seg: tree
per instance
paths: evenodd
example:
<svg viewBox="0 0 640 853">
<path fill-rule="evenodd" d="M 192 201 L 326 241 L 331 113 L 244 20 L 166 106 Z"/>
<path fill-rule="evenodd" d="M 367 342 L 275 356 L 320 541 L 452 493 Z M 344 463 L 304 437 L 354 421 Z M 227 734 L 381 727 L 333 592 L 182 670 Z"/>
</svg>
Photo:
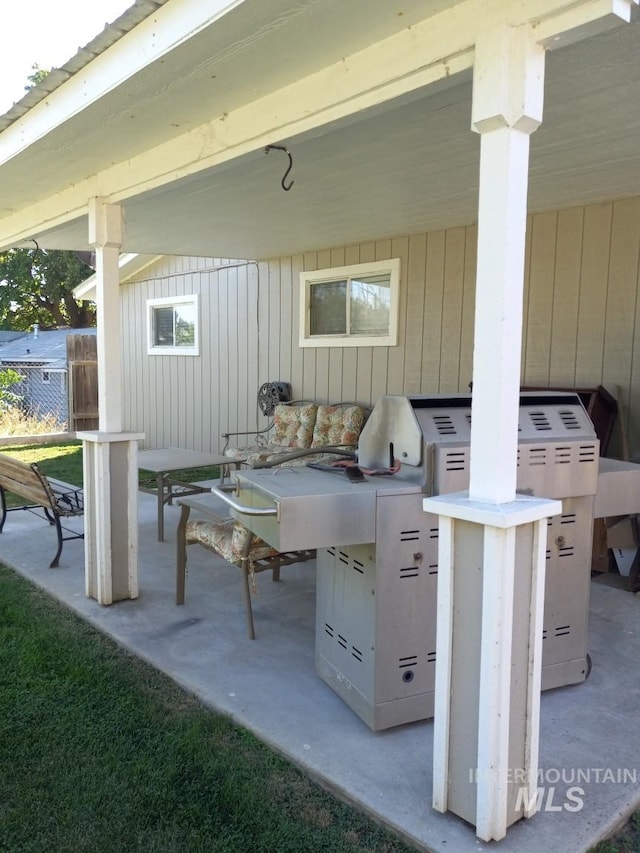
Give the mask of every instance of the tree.
<svg viewBox="0 0 640 853">
<path fill-rule="evenodd" d="M 29 91 L 40 83 L 44 79 L 48 76 L 52 69 L 49 70 L 40 68 L 38 64 L 36 63 L 32 65 L 32 73 L 27 78 L 29 82 L 25 87 L 25 91 Z"/>
<path fill-rule="evenodd" d="M 27 249 L 19 248 L 0 252 L 0 327 L 15 330 L 26 330 L 36 323 L 43 329 L 62 327 L 82 328 L 96 325 L 95 305 L 87 301 L 77 301 L 71 291 L 93 272 L 74 252 L 55 250 Z"/>
</svg>

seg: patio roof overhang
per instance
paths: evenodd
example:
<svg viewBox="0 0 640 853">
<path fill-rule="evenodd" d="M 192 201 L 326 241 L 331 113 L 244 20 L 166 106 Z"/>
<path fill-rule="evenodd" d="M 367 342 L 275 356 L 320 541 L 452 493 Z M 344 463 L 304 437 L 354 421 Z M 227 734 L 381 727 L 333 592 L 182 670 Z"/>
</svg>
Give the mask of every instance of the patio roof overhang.
<svg viewBox="0 0 640 853">
<path fill-rule="evenodd" d="M 464 2 L 409 0 L 400 6 L 383 0 L 341 0 L 213 3 L 147 2 L 147 18 L 134 6 L 136 26 L 105 41 L 100 53 L 23 114 L 18 105 L 0 121 L 0 159 L 0 246 L 27 245 L 31 239 L 48 248 L 88 249 L 87 200 L 95 195 L 123 206 L 126 223 L 123 252 L 260 258 L 473 222 L 477 216 L 479 137 L 470 130 L 473 39 L 491 16 L 504 14 L 504 3 Z M 526 11 L 554 51 L 547 57 L 544 122 L 531 141 L 529 208 L 534 211 L 640 194 L 640 150 L 636 141 L 640 110 L 640 66 L 636 60 L 640 19 L 573 44 L 567 35 L 555 42 L 552 20 L 543 14 L 546 7 L 576 6 L 539 0 Z M 280 182 L 289 162 L 283 152 L 264 153 L 266 144 L 285 144 L 293 156 L 292 192 L 283 192 Z M 599 19 L 600 31 L 620 19 Z"/>
</svg>

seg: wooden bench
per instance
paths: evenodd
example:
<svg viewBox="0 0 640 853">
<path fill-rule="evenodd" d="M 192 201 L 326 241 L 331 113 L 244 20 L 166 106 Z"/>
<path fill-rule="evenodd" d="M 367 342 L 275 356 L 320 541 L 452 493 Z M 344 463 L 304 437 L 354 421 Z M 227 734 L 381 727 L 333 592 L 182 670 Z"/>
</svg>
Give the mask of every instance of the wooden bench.
<svg viewBox="0 0 640 853">
<path fill-rule="evenodd" d="M 49 478 L 41 471 L 36 463 L 27 464 L 6 454 L 0 454 L 0 503 L 1 507 L 0 532 L 2 532 L 8 513 L 15 510 L 28 510 L 40 515 L 38 511 L 42 510 L 48 523 L 56 527 L 58 548 L 49 568 L 57 567 L 62 550 L 64 541 L 84 538 L 84 533 L 78 533 L 62 527 L 61 518 L 80 516 L 84 514 L 84 502 L 82 489 L 67 483 Z M 30 503 L 7 508 L 6 491 L 30 501 Z M 64 536 L 63 530 L 71 535 Z"/>
</svg>

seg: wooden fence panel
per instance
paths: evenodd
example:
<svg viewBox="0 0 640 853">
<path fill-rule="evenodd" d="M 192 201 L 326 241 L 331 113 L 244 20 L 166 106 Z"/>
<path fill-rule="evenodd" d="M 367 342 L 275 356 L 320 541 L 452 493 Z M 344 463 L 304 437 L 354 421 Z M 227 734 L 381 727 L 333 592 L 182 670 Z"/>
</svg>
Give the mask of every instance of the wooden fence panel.
<svg viewBox="0 0 640 853">
<path fill-rule="evenodd" d="M 98 412 L 98 382 L 97 359 L 97 343 L 95 335 L 83 335 L 79 334 L 67 336 L 68 392 L 68 431 L 89 430 L 98 429 L 99 425 Z"/>
</svg>

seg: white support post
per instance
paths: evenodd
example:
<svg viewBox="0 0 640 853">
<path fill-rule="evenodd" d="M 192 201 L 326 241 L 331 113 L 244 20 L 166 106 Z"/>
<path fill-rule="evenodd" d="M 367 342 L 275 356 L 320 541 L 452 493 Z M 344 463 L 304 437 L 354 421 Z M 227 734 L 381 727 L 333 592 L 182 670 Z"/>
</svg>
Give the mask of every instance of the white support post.
<svg viewBox="0 0 640 853">
<path fill-rule="evenodd" d="M 485 841 L 502 839 L 509 824 L 535 813 L 538 749 L 547 518 L 562 511 L 562 502 L 524 496 L 500 505 L 475 501 L 463 493 L 424 499 L 424 510 L 440 516 L 436 666 L 434 721 L 433 806 L 437 811 L 451 811 L 476 827 L 477 836 Z"/>
<path fill-rule="evenodd" d="M 476 45 L 472 115 L 473 126 L 481 135 L 476 296 L 474 344 L 470 476 L 470 497 L 497 503 L 512 500 L 515 495 L 522 326 L 522 315 L 529 152 L 529 136 L 540 124 L 542 116 L 544 77 L 544 49 L 532 42 L 528 27 L 504 28 L 485 35 Z"/>
<path fill-rule="evenodd" d="M 469 493 L 425 499 L 424 510 L 440 515 L 436 684 L 434 731 L 434 809 L 452 811 L 476 826 L 477 836 L 486 841 L 504 838 L 508 825 L 531 812 L 530 784 L 536 779 L 544 592 L 546 518 L 561 511 L 560 502 L 516 496 L 517 454 L 529 136 L 542 121 L 544 49 L 533 42 L 529 26 L 503 27 L 484 33 L 476 43 L 473 101 L 473 126 L 481 135 L 478 241 Z"/>
<path fill-rule="evenodd" d="M 123 433 L 121 337 L 118 258 L 123 235 L 122 211 L 119 206 L 106 204 L 98 197 L 89 200 L 89 242 L 96 249 L 97 327 L 99 418 L 99 431 L 77 433 L 83 442 L 85 505 L 85 590 L 87 595 L 106 605 L 122 599 L 136 598 L 138 594 L 137 447 L 143 434 Z"/>
</svg>

